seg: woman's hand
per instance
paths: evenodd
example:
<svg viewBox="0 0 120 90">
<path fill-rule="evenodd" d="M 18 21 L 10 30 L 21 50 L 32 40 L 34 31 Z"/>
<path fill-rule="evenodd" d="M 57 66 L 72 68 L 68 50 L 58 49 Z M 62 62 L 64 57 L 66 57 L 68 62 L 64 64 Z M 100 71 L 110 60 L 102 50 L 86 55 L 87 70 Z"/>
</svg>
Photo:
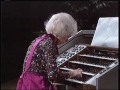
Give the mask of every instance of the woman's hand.
<svg viewBox="0 0 120 90">
<path fill-rule="evenodd" d="M 71 71 L 70 72 L 70 77 L 75 77 L 79 78 L 82 77 L 82 69 L 78 68 L 79 69 L 75 69 Z"/>
</svg>

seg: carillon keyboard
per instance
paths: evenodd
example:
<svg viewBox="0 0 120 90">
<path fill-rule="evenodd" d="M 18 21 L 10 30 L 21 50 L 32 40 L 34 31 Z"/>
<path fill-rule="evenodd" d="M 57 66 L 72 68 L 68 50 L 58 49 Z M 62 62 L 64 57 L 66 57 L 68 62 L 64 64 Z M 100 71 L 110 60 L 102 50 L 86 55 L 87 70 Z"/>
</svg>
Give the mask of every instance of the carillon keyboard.
<svg viewBox="0 0 120 90">
<path fill-rule="evenodd" d="M 84 45 L 75 45 L 75 46 L 71 48 L 64 53 L 59 56 L 58 55 L 57 61 L 56 59 L 57 65 L 58 67 L 65 62 L 74 56 L 85 48 L 87 47 Z"/>
<path fill-rule="evenodd" d="M 111 57 L 101 56 L 94 55 L 86 54 L 81 54 L 80 56 L 88 57 L 101 59 L 112 60 L 118 60 L 118 58 Z"/>
<path fill-rule="evenodd" d="M 76 68 L 81 68 L 83 70 L 82 75 L 82 77 L 80 78 L 75 78 L 77 77 L 71 78 L 66 78 L 62 81 L 61 82 L 59 77 L 58 79 L 58 82 L 67 84 L 68 85 L 75 87 L 76 87 L 80 86 L 78 87 L 82 89 L 85 88 L 82 86 L 87 84 L 85 83 L 92 79 L 93 78 L 97 76 L 102 72 L 108 70 L 106 69 L 111 68 L 116 64 L 118 64 L 118 50 L 111 48 L 105 48 L 93 46 L 81 45 L 74 45 L 76 46 L 72 47 L 64 53 L 59 56 L 56 61 L 57 63 L 58 69 L 59 67 L 60 72 L 67 72 L 71 70 L 78 69 Z"/>
</svg>

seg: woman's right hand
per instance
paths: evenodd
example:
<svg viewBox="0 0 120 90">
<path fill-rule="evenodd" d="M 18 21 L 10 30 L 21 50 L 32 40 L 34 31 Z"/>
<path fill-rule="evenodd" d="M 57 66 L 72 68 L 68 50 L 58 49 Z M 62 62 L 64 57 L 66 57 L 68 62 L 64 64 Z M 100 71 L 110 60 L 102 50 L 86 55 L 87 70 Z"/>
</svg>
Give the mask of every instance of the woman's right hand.
<svg viewBox="0 0 120 90">
<path fill-rule="evenodd" d="M 75 77 L 79 78 L 82 77 L 82 69 L 78 68 L 79 69 L 75 69 L 71 71 L 70 72 L 70 77 Z"/>
</svg>

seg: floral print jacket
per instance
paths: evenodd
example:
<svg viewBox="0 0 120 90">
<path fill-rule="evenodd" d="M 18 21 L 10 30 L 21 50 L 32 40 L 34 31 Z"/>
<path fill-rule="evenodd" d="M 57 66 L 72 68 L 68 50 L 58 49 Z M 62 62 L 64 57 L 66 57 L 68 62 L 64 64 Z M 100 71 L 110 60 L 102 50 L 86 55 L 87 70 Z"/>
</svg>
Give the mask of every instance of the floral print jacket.
<svg viewBox="0 0 120 90">
<path fill-rule="evenodd" d="M 28 71 L 31 72 L 33 72 L 43 74 L 47 76 L 49 81 L 52 82 L 55 80 L 59 73 L 57 67 L 56 58 L 57 60 L 58 52 L 57 43 L 55 41 L 55 37 L 51 34 L 46 34 L 46 36 L 43 40 L 39 42 L 34 51 L 31 62 L 30 66 Z M 26 56 L 24 60 L 23 68 L 23 72 L 25 69 L 25 65 L 27 62 L 27 60 L 26 60 L 30 52 L 30 50 L 32 46 L 32 45 L 36 40 L 36 39 L 32 41 L 31 45 L 30 45 L 26 54 Z M 67 77 L 68 75 L 67 73 L 63 73 L 63 76 Z"/>
</svg>

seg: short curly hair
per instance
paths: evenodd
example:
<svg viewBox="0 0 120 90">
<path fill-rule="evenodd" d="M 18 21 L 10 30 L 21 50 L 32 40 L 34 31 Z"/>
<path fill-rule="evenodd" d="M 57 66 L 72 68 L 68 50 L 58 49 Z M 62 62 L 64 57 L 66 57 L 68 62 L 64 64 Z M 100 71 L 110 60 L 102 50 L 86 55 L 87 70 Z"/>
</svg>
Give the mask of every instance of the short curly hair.
<svg viewBox="0 0 120 90">
<path fill-rule="evenodd" d="M 71 36 L 76 34 L 77 32 L 77 23 L 75 19 L 69 14 L 68 13 L 60 12 L 62 13 L 58 13 L 53 15 L 52 16 L 46 23 L 45 21 L 45 28 L 47 33 L 50 34 L 50 33 L 54 35 L 58 35 L 63 38 L 67 38 L 71 37 Z"/>
</svg>

